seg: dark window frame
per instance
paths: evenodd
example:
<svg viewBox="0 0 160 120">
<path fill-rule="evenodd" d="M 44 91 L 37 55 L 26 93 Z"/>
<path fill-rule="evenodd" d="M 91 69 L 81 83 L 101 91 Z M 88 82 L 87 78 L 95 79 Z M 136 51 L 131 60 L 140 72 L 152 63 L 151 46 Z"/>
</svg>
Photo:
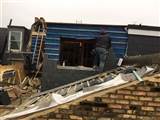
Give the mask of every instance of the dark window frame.
<svg viewBox="0 0 160 120">
<path fill-rule="evenodd" d="M 85 39 L 81 39 L 65 38 L 61 38 L 60 41 L 60 49 L 59 64 L 62 66 L 78 66 L 91 67 L 93 66 L 93 62 L 94 58 L 93 54 L 91 54 L 93 48 L 94 50 L 96 43 L 96 39 L 87 40 Z M 66 55 L 68 58 L 66 60 Z M 68 52 L 68 56 L 67 56 L 67 52 Z M 68 59 L 68 63 L 66 62 Z M 68 47 L 68 51 L 67 50 Z M 64 62 L 65 60 L 65 64 Z"/>
</svg>

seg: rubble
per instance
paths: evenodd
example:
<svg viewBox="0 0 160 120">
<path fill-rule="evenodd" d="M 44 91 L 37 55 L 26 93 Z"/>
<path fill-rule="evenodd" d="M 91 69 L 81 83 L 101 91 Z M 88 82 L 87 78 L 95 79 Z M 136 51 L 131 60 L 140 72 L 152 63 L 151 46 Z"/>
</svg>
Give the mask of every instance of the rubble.
<svg viewBox="0 0 160 120">
<path fill-rule="evenodd" d="M 27 118 L 31 118 L 40 116 L 50 112 L 58 107 L 62 106 L 66 104 L 72 103 L 74 101 L 81 100 L 85 99 L 91 95 L 93 97 L 96 93 L 104 90 L 109 91 L 116 88 L 117 87 L 134 84 L 136 84 L 140 82 L 138 77 L 136 76 L 143 76 L 148 73 L 152 71 L 153 71 L 153 69 L 146 67 L 142 67 L 144 68 L 138 69 L 134 72 L 138 74 L 136 75 L 133 73 L 128 73 L 124 74 L 121 72 L 126 70 L 123 68 L 124 70 L 117 71 L 113 71 L 117 73 L 117 74 L 118 75 L 113 78 L 108 75 L 113 72 L 106 72 L 102 74 L 100 74 L 96 76 L 90 77 L 68 85 L 63 86 L 59 88 L 48 91 L 45 92 L 38 95 L 36 95 L 32 97 L 16 109 L 12 112 L 11 113 L 1 117 L 2 120 L 22 117 L 24 116 L 24 118 L 23 119 L 27 117 Z M 90 81 L 92 81 L 98 77 L 103 76 L 102 80 L 100 83 L 97 83 L 90 86 Z M 78 92 L 76 89 L 82 82 L 82 89 L 78 89 Z M 66 92 L 65 94 L 61 92 L 64 88 Z M 88 85 L 86 87 L 85 83 L 85 81 Z M 32 114 L 31 116 L 29 115 Z"/>
</svg>

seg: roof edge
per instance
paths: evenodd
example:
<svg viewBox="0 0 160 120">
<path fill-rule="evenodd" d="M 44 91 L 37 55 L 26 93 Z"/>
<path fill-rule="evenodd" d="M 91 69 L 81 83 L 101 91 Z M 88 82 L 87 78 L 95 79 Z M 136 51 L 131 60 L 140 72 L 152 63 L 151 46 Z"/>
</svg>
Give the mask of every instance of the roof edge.
<svg viewBox="0 0 160 120">
<path fill-rule="evenodd" d="M 97 24 L 83 23 L 76 23 L 62 22 L 45 22 L 48 24 L 58 24 L 65 25 L 63 24 L 68 25 L 82 25 L 89 26 L 87 25 L 92 26 L 114 26 L 127 27 L 127 25 L 119 25 L 105 24 Z"/>
<path fill-rule="evenodd" d="M 129 24 L 128 27 L 128 29 L 134 29 L 145 30 L 156 31 L 160 31 L 160 26 L 153 26 L 147 25 L 143 25 L 139 24 L 141 25 Z"/>
</svg>

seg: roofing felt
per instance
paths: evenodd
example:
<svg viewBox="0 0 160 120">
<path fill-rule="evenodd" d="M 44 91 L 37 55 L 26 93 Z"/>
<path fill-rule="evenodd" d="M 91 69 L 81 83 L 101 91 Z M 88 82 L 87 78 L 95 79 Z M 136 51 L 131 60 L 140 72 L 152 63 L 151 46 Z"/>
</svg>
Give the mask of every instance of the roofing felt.
<svg viewBox="0 0 160 120">
<path fill-rule="evenodd" d="M 0 28 L 0 59 L 2 59 L 3 54 L 5 47 L 6 42 L 7 43 L 8 29 L 6 28 Z"/>
<path fill-rule="evenodd" d="M 121 70 L 117 72 L 117 75 L 113 75 L 113 71 L 108 73 L 108 72 L 103 73 L 84 79 L 72 84 L 66 85 L 62 87 L 52 90 L 52 92 L 50 91 L 40 94 L 31 98 L 25 103 L 20 106 L 12 112 L 10 114 L 0 117 L 0 119 L 4 120 L 7 119 L 11 119 L 20 117 L 24 116 L 25 120 L 25 117 L 30 118 L 36 117 L 37 113 L 39 115 L 43 115 L 53 111 L 53 108 L 59 107 L 66 104 L 72 103 L 76 101 L 78 102 L 83 99 L 82 98 L 86 99 L 89 96 L 95 96 L 96 93 L 102 93 L 103 90 L 107 91 L 116 90 L 116 87 L 120 88 L 121 87 L 119 86 L 124 87 L 138 83 L 142 80 L 139 78 L 145 75 L 149 72 L 153 70 L 152 68 L 144 67 L 140 68 L 142 69 L 135 69 L 137 68 Z M 77 84 L 80 89 L 79 89 L 74 85 Z M 30 115 L 33 117 L 28 117 L 25 115 Z M 63 92 L 62 92 L 65 88 L 67 89 Z M 100 78 L 103 76 L 105 78 Z M 66 91 L 66 94 L 63 93 Z M 111 73 L 110 74 L 110 75 L 107 74 Z M 133 71 L 135 72 L 130 72 Z M 112 75 L 114 76 L 109 76 Z M 97 78 L 100 77 L 99 79 Z"/>
</svg>

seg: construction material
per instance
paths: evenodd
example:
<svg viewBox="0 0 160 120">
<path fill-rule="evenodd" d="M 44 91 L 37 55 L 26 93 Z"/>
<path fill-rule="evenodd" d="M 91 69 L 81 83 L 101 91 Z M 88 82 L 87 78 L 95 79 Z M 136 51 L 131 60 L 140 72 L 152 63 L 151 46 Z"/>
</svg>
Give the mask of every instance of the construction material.
<svg viewBox="0 0 160 120">
<path fill-rule="evenodd" d="M 22 118 L 24 119 L 31 118 L 39 116 L 44 115 L 55 110 L 55 108 L 63 106 L 66 104 L 70 104 L 71 102 L 75 102 L 84 99 L 88 98 L 91 93 L 94 98 L 94 94 L 96 94 L 102 91 L 103 90 L 111 91 L 112 90 L 121 87 L 119 86 L 123 86 L 138 83 L 136 82 L 140 82 L 136 80 L 136 79 L 135 75 L 132 73 L 123 74 L 123 70 L 121 69 L 120 71 L 116 72 L 117 76 L 113 78 L 106 72 L 102 74 L 98 74 L 98 75 L 87 78 L 71 84 L 60 87 L 56 89 L 52 90 L 52 92 L 43 93 L 33 97 L 28 100 L 12 112 L 9 114 L 1 117 L 0 119 L 4 120 L 5 119 Z M 151 71 L 153 69 L 148 69 L 145 67 L 141 68 L 143 69 L 138 69 L 137 72 L 140 75 L 138 76 L 143 76 L 147 73 Z M 99 80 L 97 78 L 103 78 Z"/>
<path fill-rule="evenodd" d="M 143 81 L 141 77 L 137 74 L 137 72 L 133 70 L 133 72 L 136 77 L 139 81 Z"/>
<path fill-rule="evenodd" d="M 16 74 L 15 70 L 11 69 L 12 70 L 6 70 L 8 69 L 5 70 L 0 72 L 1 73 L 0 76 L 0 82 L 11 84 L 15 84 L 16 83 L 15 76 L 16 78 Z"/>
<path fill-rule="evenodd" d="M 25 76 L 24 64 L 21 62 L 13 62 L 13 64 L 9 65 L 0 65 L 0 86 L 11 85 L 16 85 L 14 84 L 18 85 L 21 84 L 22 80 L 24 79 L 26 75 Z"/>
</svg>

